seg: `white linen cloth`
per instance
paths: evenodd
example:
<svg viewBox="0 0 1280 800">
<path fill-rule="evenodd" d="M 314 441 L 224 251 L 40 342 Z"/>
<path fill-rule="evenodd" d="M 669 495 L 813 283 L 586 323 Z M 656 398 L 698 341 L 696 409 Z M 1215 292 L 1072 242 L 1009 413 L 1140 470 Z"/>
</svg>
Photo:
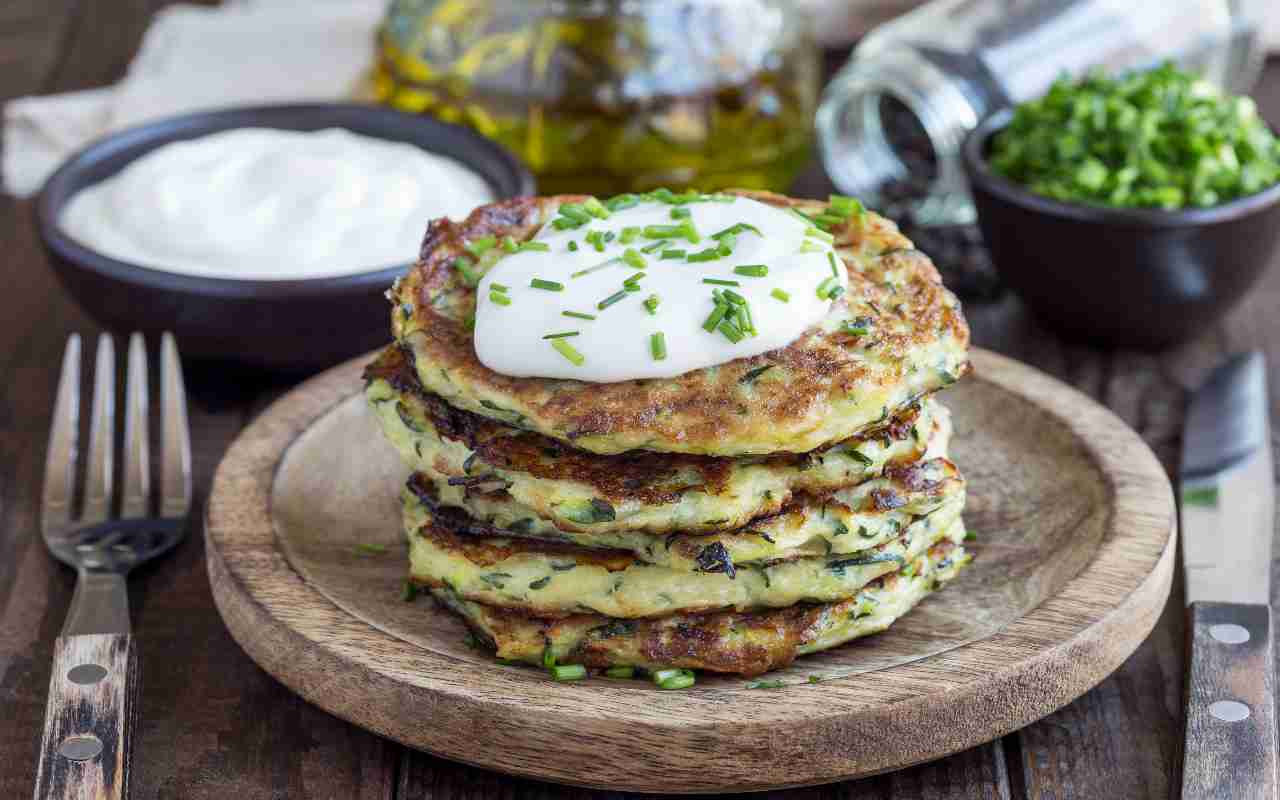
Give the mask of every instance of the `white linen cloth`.
<svg viewBox="0 0 1280 800">
<path fill-rule="evenodd" d="M 174 5 L 157 12 L 124 78 L 114 86 L 62 94 L 20 98 L 5 104 L 3 115 L 3 184 L 5 192 L 22 197 L 35 193 L 66 157 L 105 133 L 163 117 L 194 111 L 278 102 L 333 101 L 352 97 L 372 59 L 376 27 L 382 16 L 387 0 L 243 0 L 216 7 Z"/>
</svg>

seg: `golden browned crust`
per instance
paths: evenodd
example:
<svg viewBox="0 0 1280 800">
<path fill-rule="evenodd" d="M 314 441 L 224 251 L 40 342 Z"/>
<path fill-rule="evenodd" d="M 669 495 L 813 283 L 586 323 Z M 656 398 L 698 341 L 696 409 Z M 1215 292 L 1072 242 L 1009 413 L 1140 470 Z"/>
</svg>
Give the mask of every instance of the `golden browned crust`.
<svg viewBox="0 0 1280 800">
<path fill-rule="evenodd" d="M 488 369 L 477 359 L 468 322 L 474 315 L 475 293 L 450 265 L 468 242 L 485 236 L 528 238 L 564 202 L 583 199 L 577 196 L 514 199 L 479 208 L 463 222 L 433 220 L 424 241 L 419 262 L 393 289 L 393 326 L 397 339 L 412 347 L 422 383 L 454 405 L 524 427 L 598 453 L 614 453 L 639 448 L 662 451 L 730 455 L 783 451 L 804 452 L 850 436 L 907 398 L 955 381 L 967 368 L 968 329 L 955 298 L 942 286 L 935 266 L 886 220 L 871 213 L 832 232 L 849 272 L 849 290 L 828 319 L 785 348 L 672 378 L 601 384 L 565 380 L 509 377 Z M 766 203 L 818 211 L 823 204 L 760 192 L 738 192 Z M 866 320 L 869 334 L 847 333 L 841 324 L 845 318 Z M 759 381 L 761 370 L 774 371 L 778 380 Z"/>
</svg>

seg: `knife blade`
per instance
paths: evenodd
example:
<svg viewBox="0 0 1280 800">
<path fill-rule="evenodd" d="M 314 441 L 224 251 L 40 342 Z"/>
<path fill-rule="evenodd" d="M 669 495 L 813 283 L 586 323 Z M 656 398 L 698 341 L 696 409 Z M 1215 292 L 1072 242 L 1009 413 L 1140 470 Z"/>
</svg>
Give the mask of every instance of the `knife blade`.
<svg viewBox="0 0 1280 800">
<path fill-rule="evenodd" d="M 1270 600 L 1271 541 L 1273 536 L 1274 486 L 1267 398 L 1265 361 L 1259 352 L 1238 356 L 1217 369 L 1191 397 L 1184 435 L 1180 472 L 1181 522 L 1189 640 L 1182 788 L 1183 799 L 1277 798 L 1277 758 Z"/>
</svg>

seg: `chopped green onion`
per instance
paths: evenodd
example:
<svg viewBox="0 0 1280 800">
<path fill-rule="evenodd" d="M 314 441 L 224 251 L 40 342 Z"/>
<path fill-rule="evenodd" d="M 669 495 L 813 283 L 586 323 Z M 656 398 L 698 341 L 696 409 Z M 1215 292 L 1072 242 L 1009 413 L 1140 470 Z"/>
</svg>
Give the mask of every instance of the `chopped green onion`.
<svg viewBox="0 0 1280 800">
<path fill-rule="evenodd" d="M 507 295 L 495 292 L 490 292 L 489 297 L 490 302 L 502 306 L 509 306 L 512 301 Z"/>
<path fill-rule="evenodd" d="M 731 254 L 731 249 L 722 243 L 714 247 L 690 254 L 686 257 L 689 262 L 703 262 L 720 259 Z"/>
<path fill-rule="evenodd" d="M 509 291 L 509 287 L 505 285 L 494 282 L 495 283 L 491 283 L 489 287 L 490 291 L 494 291 L 498 292 L 505 293 Z"/>
<path fill-rule="evenodd" d="M 696 243 L 700 241 L 701 237 L 695 226 L 691 218 L 687 218 L 682 221 L 680 228 L 685 238 L 691 243 Z"/>
<path fill-rule="evenodd" d="M 807 226 L 813 225 L 814 221 L 807 215 L 801 212 L 797 209 L 793 207 L 789 207 L 785 210 L 802 220 Z"/>
<path fill-rule="evenodd" d="M 580 680 L 587 677 L 587 671 L 585 666 L 580 664 L 575 664 L 571 665 L 556 665 L 551 667 L 549 671 L 553 680 L 560 682 L 564 682 Z"/>
<path fill-rule="evenodd" d="M 687 688 L 694 685 L 696 680 L 695 675 L 690 669 L 662 669 L 652 672 L 652 680 L 658 688 L 670 690 Z"/>
<path fill-rule="evenodd" d="M 834 252 L 828 252 L 828 259 L 832 272 L 832 276 L 838 278 L 840 275 L 836 257 Z"/>
<path fill-rule="evenodd" d="M 586 320 L 595 320 L 597 316 L 574 311 L 562 311 L 562 315 L 567 317 Z"/>
<path fill-rule="evenodd" d="M 827 299 L 834 301 L 844 294 L 846 290 L 843 286 L 837 285 L 830 289 L 827 295 Z"/>
<path fill-rule="evenodd" d="M 387 552 L 387 546 L 383 544 L 361 542 L 356 544 L 355 548 L 358 553 L 369 555 L 377 555 Z"/>
<path fill-rule="evenodd" d="M 593 230 L 587 232 L 584 238 L 590 244 L 599 252 L 603 252 L 605 248 L 605 243 L 609 240 L 606 238 L 607 232 L 599 230 Z"/>
<path fill-rule="evenodd" d="M 530 251 L 538 251 L 543 252 L 550 251 L 550 245 L 545 242 L 537 241 L 527 241 L 518 245 L 517 250 L 519 252 Z"/>
<path fill-rule="evenodd" d="M 839 283 L 837 277 L 826 277 L 819 285 L 817 289 L 817 296 L 821 299 L 828 299 L 831 291 L 835 288 L 839 287 Z"/>
<path fill-rule="evenodd" d="M 675 207 L 670 210 L 670 217 L 673 219 L 681 219 L 690 217 L 691 211 L 686 207 Z"/>
<path fill-rule="evenodd" d="M 646 265 L 646 261 L 642 255 L 634 248 L 627 248 L 622 255 L 622 260 L 630 266 L 636 269 L 643 269 Z"/>
<path fill-rule="evenodd" d="M 475 287 L 478 283 L 480 279 L 480 275 L 473 271 L 469 262 L 464 256 L 459 256 L 453 259 L 452 264 L 453 269 L 458 272 L 465 284 L 470 287 Z"/>
<path fill-rule="evenodd" d="M 710 278 L 703 278 L 702 283 L 707 284 L 723 286 L 739 287 L 741 285 L 739 281 Z"/>
<path fill-rule="evenodd" d="M 715 307 L 709 316 L 707 317 L 702 326 L 705 331 L 710 332 L 714 332 L 722 321 L 729 310 L 729 304 L 716 297 L 716 302 Z"/>
<path fill-rule="evenodd" d="M 834 237 L 833 235 L 815 226 L 806 229 L 805 234 L 806 236 L 816 238 L 829 243 L 834 242 Z"/>
<path fill-rule="evenodd" d="M 568 250 L 575 253 L 578 249 L 578 244 L 576 240 L 570 240 L 568 243 Z"/>
<path fill-rule="evenodd" d="M 761 264 L 752 264 L 748 265 L 739 265 L 734 268 L 734 272 L 739 275 L 759 278 L 768 276 L 768 269 L 767 265 Z"/>
<path fill-rule="evenodd" d="M 641 228 L 634 226 L 627 226 L 622 229 L 619 236 L 619 240 L 621 244 L 630 244 L 640 234 Z"/>
<path fill-rule="evenodd" d="M 862 204 L 858 199 L 847 196 L 833 194 L 829 196 L 829 205 L 832 211 L 847 219 L 857 216 L 861 217 L 864 212 L 864 208 Z"/>
<path fill-rule="evenodd" d="M 747 301 L 743 296 L 735 292 L 731 289 L 724 289 L 722 292 L 722 296 L 735 305 L 745 305 Z"/>
<path fill-rule="evenodd" d="M 646 254 L 650 254 L 663 247 L 664 243 L 662 240 L 657 240 L 640 248 L 640 252 Z"/>
<path fill-rule="evenodd" d="M 652 358 L 656 361 L 666 360 L 667 353 L 664 334 L 661 332 L 654 332 L 650 338 L 650 347 Z"/>
<path fill-rule="evenodd" d="M 640 200 L 638 196 L 634 194 L 621 194 L 608 199 L 604 204 L 609 211 L 614 212 L 633 207 L 639 204 Z"/>
<path fill-rule="evenodd" d="M 610 217 L 610 212 L 596 197 L 590 197 L 583 202 L 582 206 L 586 212 L 595 217 L 601 219 L 606 219 Z"/>
<path fill-rule="evenodd" d="M 774 288 L 770 293 L 772 297 L 782 302 L 787 303 L 790 299 L 790 294 L 781 288 Z"/>
<path fill-rule="evenodd" d="M 735 318 L 738 325 L 744 332 L 753 337 L 757 336 L 758 332 L 755 327 L 748 303 L 744 302 L 736 306 L 736 314 Z"/>
<path fill-rule="evenodd" d="M 763 237 L 763 235 L 759 229 L 749 223 L 739 222 L 716 233 L 712 234 L 710 238 L 718 240 L 726 236 L 735 236 L 740 233 L 747 231 L 752 231 L 757 235 Z"/>
<path fill-rule="evenodd" d="M 819 244 L 808 239 L 805 239 L 802 243 L 799 252 L 802 254 L 806 253 L 825 252 L 825 249 Z"/>
<path fill-rule="evenodd" d="M 642 303 L 650 315 L 655 315 L 660 302 L 658 295 L 654 294 L 645 299 L 646 300 Z"/>
<path fill-rule="evenodd" d="M 731 320 L 725 319 L 718 325 L 718 330 L 731 342 L 735 344 L 741 341 L 744 337 L 744 335 L 738 326 L 734 324 Z"/>
<path fill-rule="evenodd" d="M 683 259 L 687 255 L 687 251 L 682 249 L 664 249 L 660 256 L 661 260 L 676 259 Z"/>
<path fill-rule="evenodd" d="M 550 291 L 554 291 L 559 292 L 564 290 L 564 285 L 558 282 L 545 280 L 540 278 L 534 278 L 530 280 L 530 287 Z"/>
<path fill-rule="evenodd" d="M 593 216 L 585 209 L 583 205 L 575 203 L 563 204 L 559 207 L 559 214 L 571 220 L 579 225 L 589 223 Z"/>
<path fill-rule="evenodd" d="M 633 678 L 635 673 L 635 668 L 631 666 L 612 666 L 605 671 L 605 675 L 610 678 L 625 679 Z"/>
<path fill-rule="evenodd" d="M 551 341 L 552 346 L 566 359 L 576 366 L 581 366 L 585 361 L 585 357 L 569 344 L 565 339 L 555 339 Z"/>
<path fill-rule="evenodd" d="M 564 331 L 566 332 L 561 332 L 544 335 L 542 338 L 545 340 L 565 338 L 577 336 L 581 333 L 578 331 Z"/>
<path fill-rule="evenodd" d="M 624 289 L 598 302 L 597 307 L 600 310 L 604 310 L 625 298 L 627 294 L 626 290 Z"/>
<path fill-rule="evenodd" d="M 656 239 L 665 239 L 676 238 L 684 236 L 684 231 L 681 225 L 654 224 L 645 226 L 642 230 L 642 234 L 645 238 Z"/>
<path fill-rule="evenodd" d="M 642 272 L 637 272 L 624 280 L 624 287 L 630 289 L 633 287 L 638 290 L 639 281 L 646 277 L 646 273 Z"/>
<path fill-rule="evenodd" d="M 586 222 L 579 222 L 564 216 L 555 218 L 551 222 L 552 226 L 558 230 L 575 229 L 582 226 Z"/>
<path fill-rule="evenodd" d="M 544 668 L 549 669 L 556 665 L 556 658 L 550 645 L 548 644 L 544 649 L 542 657 L 542 661 Z"/>
<path fill-rule="evenodd" d="M 849 220 L 841 215 L 823 213 L 815 216 L 814 222 L 827 227 L 832 227 L 844 224 Z"/>
<path fill-rule="evenodd" d="M 497 243 L 496 237 L 489 235 L 468 242 L 465 246 L 465 249 L 478 259 L 481 255 L 494 247 Z"/>
<path fill-rule="evenodd" d="M 576 272 L 572 273 L 570 277 L 575 278 L 581 277 L 592 273 L 607 267 L 619 261 L 616 257 Z"/>
</svg>

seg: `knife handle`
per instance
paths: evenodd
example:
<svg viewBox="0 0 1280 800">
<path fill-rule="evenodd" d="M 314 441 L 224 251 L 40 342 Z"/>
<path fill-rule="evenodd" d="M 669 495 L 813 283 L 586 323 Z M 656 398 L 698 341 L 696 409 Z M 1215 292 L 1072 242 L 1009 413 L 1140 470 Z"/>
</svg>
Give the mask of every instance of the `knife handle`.
<svg viewBox="0 0 1280 800">
<path fill-rule="evenodd" d="M 1186 723 L 1183 756 L 1182 800 L 1277 800 L 1277 734 L 1275 718 L 1274 681 L 1270 607 L 1265 605 L 1197 602 L 1188 607 L 1189 662 L 1186 698 Z"/>
<path fill-rule="evenodd" d="M 94 798 L 98 800 L 121 800 L 128 797 L 129 737 L 138 683 L 134 640 L 130 634 L 88 634 L 57 637 L 34 798 L 37 800 L 60 800 L 64 798 Z"/>
</svg>

